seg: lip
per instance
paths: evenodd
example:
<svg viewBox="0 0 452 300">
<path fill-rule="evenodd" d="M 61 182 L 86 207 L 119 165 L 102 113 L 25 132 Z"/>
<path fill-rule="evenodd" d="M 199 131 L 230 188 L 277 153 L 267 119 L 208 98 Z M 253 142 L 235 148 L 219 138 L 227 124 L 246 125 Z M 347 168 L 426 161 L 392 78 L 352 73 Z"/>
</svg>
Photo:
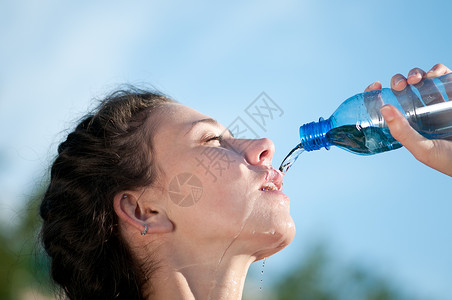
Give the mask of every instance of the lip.
<svg viewBox="0 0 452 300">
<path fill-rule="evenodd" d="M 261 186 L 261 190 L 266 183 L 272 183 L 276 186 L 276 190 L 269 190 L 265 192 L 282 192 L 283 186 L 283 180 L 284 174 L 279 171 L 273 168 L 268 168 L 270 169 L 267 169 L 265 178 L 263 183 Z"/>
</svg>

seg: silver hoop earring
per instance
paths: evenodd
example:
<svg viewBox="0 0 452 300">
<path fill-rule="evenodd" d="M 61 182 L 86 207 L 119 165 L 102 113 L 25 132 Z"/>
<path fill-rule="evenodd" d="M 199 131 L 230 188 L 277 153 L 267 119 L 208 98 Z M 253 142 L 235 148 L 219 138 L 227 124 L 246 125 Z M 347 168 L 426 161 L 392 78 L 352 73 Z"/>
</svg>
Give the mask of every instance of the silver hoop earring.
<svg viewBox="0 0 452 300">
<path fill-rule="evenodd" d="M 148 230 L 147 224 L 145 224 L 144 227 L 144 231 L 142 232 L 141 233 L 142 236 L 146 235 Z"/>
</svg>

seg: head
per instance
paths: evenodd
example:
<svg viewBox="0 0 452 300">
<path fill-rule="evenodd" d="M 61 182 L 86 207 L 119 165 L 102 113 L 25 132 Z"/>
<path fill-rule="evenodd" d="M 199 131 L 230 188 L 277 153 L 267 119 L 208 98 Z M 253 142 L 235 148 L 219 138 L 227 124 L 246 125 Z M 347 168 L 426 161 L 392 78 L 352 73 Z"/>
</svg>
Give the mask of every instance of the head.
<svg viewBox="0 0 452 300">
<path fill-rule="evenodd" d="M 170 249 L 174 251 L 194 251 L 198 248 L 215 255 L 246 254 L 257 260 L 279 251 L 293 239 L 294 229 L 288 210 L 288 199 L 280 190 L 283 176 L 270 166 L 275 147 L 269 139 L 251 140 L 234 139 L 228 130 L 209 117 L 159 94 L 136 90 L 115 92 L 104 100 L 95 112 L 84 118 L 76 128 L 59 147 L 57 157 L 52 167 L 50 184 L 41 205 L 41 215 L 44 221 L 41 234 L 44 246 L 52 261 L 51 269 L 54 280 L 63 287 L 68 296 L 73 299 L 82 299 L 87 297 L 133 299 L 142 297 L 142 285 L 147 284 L 160 263 L 168 259 L 159 249 Z M 141 235 L 146 227 L 146 235 Z"/>
</svg>

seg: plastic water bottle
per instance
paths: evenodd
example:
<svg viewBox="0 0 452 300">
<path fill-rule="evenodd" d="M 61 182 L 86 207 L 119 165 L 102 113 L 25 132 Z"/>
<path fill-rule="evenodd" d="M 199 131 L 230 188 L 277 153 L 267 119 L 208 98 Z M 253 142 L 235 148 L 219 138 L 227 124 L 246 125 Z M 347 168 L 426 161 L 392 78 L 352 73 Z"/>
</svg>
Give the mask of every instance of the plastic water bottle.
<svg viewBox="0 0 452 300">
<path fill-rule="evenodd" d="M 358 94 L 344 101 L 328 119 L 320 118 L 318 122 L 313 122 L 302 125 L 299 130 L 300 138 L 300 144 L 291 151 L 279 168 L 284 172 L 290 167 L 302 151 L 311 151 L 323 148 L 330 149 L 331 146 L 336 146 L 356 154 L 369 155 L 396 149 L 403 146 L 392 137 L 386 124 L 380 112 L 380 108 L 386 104 L 391 104 L 398 108 L 407 119 L 412 127 L 425 137 L 431 139 L 440 139 L 452 137 L 452 73 L 433 79 L 424 79 L 416 85 L 408 85 L 404 90 L 399 92 L 388 88 Z"/>
</svg>

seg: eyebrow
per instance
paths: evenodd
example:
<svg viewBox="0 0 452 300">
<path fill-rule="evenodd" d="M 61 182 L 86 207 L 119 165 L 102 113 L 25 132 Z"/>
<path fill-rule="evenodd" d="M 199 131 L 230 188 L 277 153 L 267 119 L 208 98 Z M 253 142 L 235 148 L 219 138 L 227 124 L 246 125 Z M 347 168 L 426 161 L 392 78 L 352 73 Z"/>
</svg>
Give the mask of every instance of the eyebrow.
<svg viewBox="0 0 452 300">
<path fill-rule="evenodd" d="M 207 118 L 203 119 L 197 120 L 193 122 L 188 130 L 185 134 L 186 135 L 194 128 L 199 124 L 205 123 L 213 125 L 217 127 L 221 127 L 220 123 L 214 119 L 210 118 Z M 227 131 L 233 138 L 233 136 L 232 132 L 228 129 L 224 130 Z"/>
</svg>

